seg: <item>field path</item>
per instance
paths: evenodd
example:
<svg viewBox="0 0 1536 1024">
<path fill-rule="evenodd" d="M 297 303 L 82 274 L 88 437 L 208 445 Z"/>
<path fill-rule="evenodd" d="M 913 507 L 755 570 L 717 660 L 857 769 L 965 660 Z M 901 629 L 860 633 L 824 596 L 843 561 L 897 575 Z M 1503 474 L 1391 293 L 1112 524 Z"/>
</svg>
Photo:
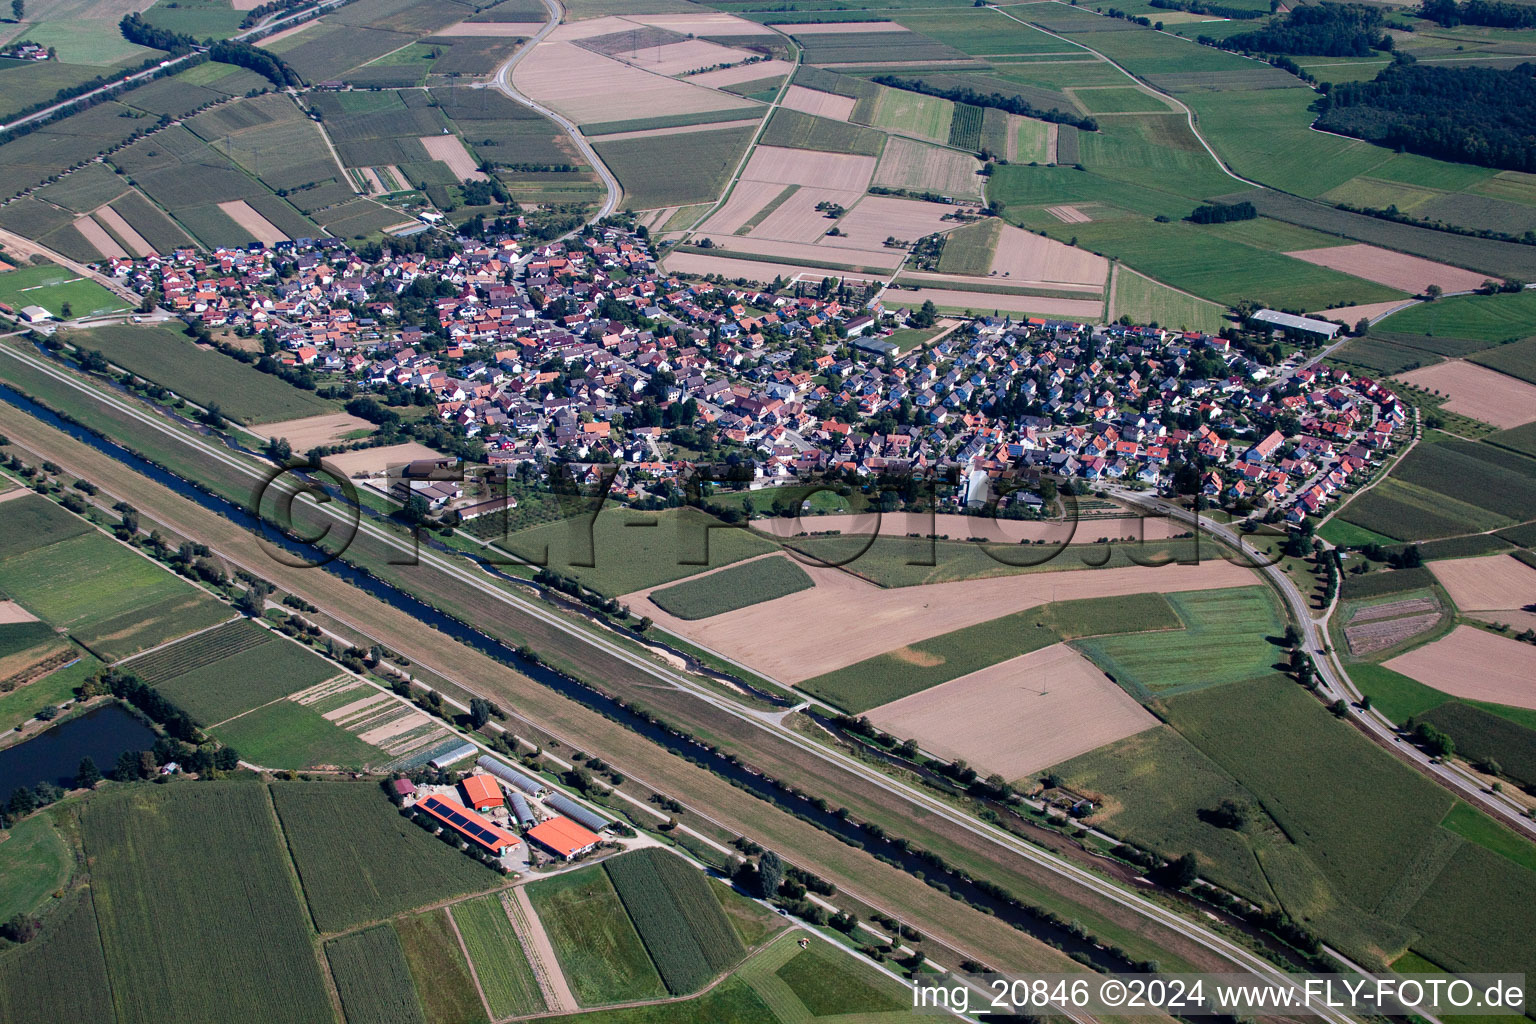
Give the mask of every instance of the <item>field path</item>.
<svg viewBox="0 0 1536 1024">
<path fill-rule="evenodd" d="M 519 886 L 502 895 L 503 906 L 514 929 L 523 945 L 531 967 L 543 994 L 550 1013 L 575 1013 L 579 1007 L 556 957 L 551 943 L 528 898 L 524 887 Z"/>
</svg>

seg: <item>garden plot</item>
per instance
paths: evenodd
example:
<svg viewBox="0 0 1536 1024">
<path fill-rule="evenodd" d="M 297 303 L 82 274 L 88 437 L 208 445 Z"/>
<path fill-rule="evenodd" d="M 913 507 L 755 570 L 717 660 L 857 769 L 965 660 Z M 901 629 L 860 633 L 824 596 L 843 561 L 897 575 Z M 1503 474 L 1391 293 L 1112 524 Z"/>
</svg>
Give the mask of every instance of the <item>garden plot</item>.
<svg viewBox="0 0 1536 1024">
<path fill-rule="evenodd" d="M 825 211 L 815 209 L 821 203 L 831 203 L 847 208 L 860 201 L 862 193 L 821 188 L 801 187 L 747 233 L 750 238 L 763 238 L 810 243 L 818 241 L 836 224 L 841 228 L 841 222 L 829 218 Z M 736 247 L 734 239 L 728 246 Z"/>
<path fill-rule="evenodd" d="M 741 98 L 650 73 L 571 43 L 547 40 L 537 45 L 516 68 L 513 81 L 523 92 L 580 123 L 608 122 L 740 108 Z"/>
<path fill-rule="evenodd" d="M 848 120 L 857 101 L 854 97 L 844 96 L 812 89 L 797 85 L 791 85 L 783 99 L 782 105 L 809 114 L 844 121 Z"/>
<path fill-rule="evenodd" d="M 915 738 L 924 750 L 950 760 L 964 760 L 985 775 L 996 771 L 1011 781 L 1158 725 L 1158 719 L 1084 657 L 1065 644 L 1057 644 L 968 674 L 869 711 L 869 720 L 893 736 Z"/>
<path fill-rule="evenodd" d="M 1351 244 L 1285 253 L 1290 257 L 1415 294 L 1421 294 L 1431 285 L 1438 285 L 1446 292 L 1474 291 L 1487 279 L 1489 275 L 1366 244 Z"/>
<path fill-rule="evenodd" d="M 259 241 L 268 245 L 289 240 L 287 236 L 244 200 L 217 203 L 219 209 L 226 214 Z"/>
<path fill-rule="evenodd" d="M 1349 617 L 1345 625 L 1344 632 L 1351 653 L 1357 657 L 1375 653 L 1398 645 L 1433 628 L 1441 619 L 1440 602 L 1431 595 L 1359 607 Z"/>
<path fill-rule="evenodd" d="M 1460 360 L 1449 360 L 1437 364 L 1397 375 L 1395 379 L 1425 390 L 1450 395 L 1442 407 L 1446 410 L 1486 422 L 1503 429 L 1513 428 L 1536 420 L 1536 386 L 1475 364 Z"/>
<path fill-rule="evenodd" d="M 843 191 L 865 192 L 877 165 L 874 157 L 854 154 L 834 153 L 758 145 L 741 176 L 744 181 L 765 181 L 783 184 L 797 184 Z"/>
<path fill-rule="evenodd" d="M 1385 662 L 1385 667 L 1453 696 L 1536 710 L 1536 647 L 1463 624 L 1445 637 Z"/>
<path fill-rule="evenodd" d="M 1243 586 L 1255 582 L 1252 571 L 1219 559 L 1192 565 L 1068 570 L 884 589 L 842 570 L 816 565 L 802 565 L 816 584 L 811 589 L 698 621 L 685 621 L 662 610 L 649 599 L 649 588 L 620 598 L 636 614 L 649 616 L 667 629 L 772 677 L 791 683 L 809 679 L 910 644 L 1017 611 L 1056 601 L 1139 593 L 1187 591 Z"/>
<path fill-rule="evenodd" d="M 688 82 L 717 89 L 748 82 L 784 76 L 794 72 L 794 65 L 782 60 L 772 59 L 698 74 L 686 77 Z"/>
<path fill-rule="evenodd" d="M 1428 567 L 1459 609 L 1470 612 L 1519 610 L 1536 603 L 1536 570 L 1509 555 L 1500 554 L 1483 557 L 1429 561 Z"/>
<path fill-rule="evenodd" d="M 943 219 L 954 210 L 943 204 L 878 196 L 866 196 L 836 223 L 842 235 L 823 239 L 822 244 L 831 247 L 849 247 L 879 250 L 887 237 L 911 243 L 927 235 L 952 229 L 958 226 L 957 222 Z"/>
<path fill-rule="evenodd" d="M 874 176 L 874 184 L 890 187 L 937 193 L 944 195 L 980 198 L 983 180 L 979 173 L 981 162 L 969 154 L 899 137 L 892 137 L 887 143 Z"/>
</svg>

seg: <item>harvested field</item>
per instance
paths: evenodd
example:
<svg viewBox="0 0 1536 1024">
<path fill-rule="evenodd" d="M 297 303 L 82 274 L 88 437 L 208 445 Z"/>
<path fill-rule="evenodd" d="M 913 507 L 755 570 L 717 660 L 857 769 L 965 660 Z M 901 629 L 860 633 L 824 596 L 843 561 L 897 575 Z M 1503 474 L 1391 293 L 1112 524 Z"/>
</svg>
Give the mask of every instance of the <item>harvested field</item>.
<svg viewBox="0 0 1536 1024">
<path fill-rule="evenodd" d="M 739 120 L 636 130 L 591 136 L 591 141 L 595 143 L 603 143 L 642 138 L 682 135 L 708 131 L 755 127 L 759 122 L 758 118 L 743 120 Z"/>
<path fill-rule="evenodd" d="M 915 738 L 923 749 L 951 760 L 965 760 L 983 774 L 997 772 L 1010 781 L 1158 725 L 1158 719 L 1067 644 L 1056 644 L 972 673 L 872 710 L 867 715 L 876 726 L 895 736 Z"/>
<path fill-rule="evenodd" d="M 1458 626 L 1448 636 L 1385 662 L 1385 667 L 1453 696 L 1536 710 L 1536 647 L 1489 633 L 1471 626 Z"/>
<path fill-rule="evenodd" d="M 656 75 L 596 53 L 571 42 L 544 41 L 536 46 L 514 71 L 514 81 L 522 91 L 580 123 L 606 122 L 735 108 L 743 102 L 737 97 Z"/>
<path fill-rule="evenodd" d="M 825 212 L 816 209 L 818 204 L 833 203 L 848 208 L 859 202 L 863 193 L 822 188 L 800 187 L 747 233 L 748 237 L 811 243 L 821 240 L 838 221 L 828 218 Z M 881 240 L 876 240 L 874 248 L 879 249 Z M 733 240 L 727 247 L 736 247 Z"/>
<path fill-rule="evenodd" d="M 1488 275 L 1365 244 L 1345 245 L 1287 252 L 1290 257 L 1415 294 L 1422 294 L 1430 284 L 1438 284 L 1445 292 L 1474 291 Z"/>
<path fill-rule="evenodd" d="M 488 180 L 488 176 L 480 170 L 477 162 L 464 145 L 463 141 L 455 135 L 420 136 L 419 141 L 432 159 L 446 164 L 458 180 Z"/>
<path fill-rule="evenodd" d="M 1344 629 L 1350 652 L 1357 656 L 1367 655 L 1393 647 L 1427 631 L 1439 623 L 1441 616 L 1437 610 L 1410 615 L 1404 615 L 1394 618 L 1380 618 L 1351 624 Z M 1416 602 L 1398 602 L 1398 604 L 1412 604 Z"/>
<path fill-rule="evenodd" d="M 854 97 L 848 97 L 806 88 L 798 85 L 791 85 L 781 103 L 785 106 L 809 114 L 847 122 L 857 101 Z"/>
<path fill-rule="evenodd" d="M 949 230 L 958 226 L 957 222 L 942 219 L 954 209 L 942 204 L 880 196 L 865 196 L 838 223 L 841 236 L 824 238 L 821 244 L 831 247 L 849 247 L 879 250 L 885 239 L 892 236 L 899 240 L 914 242 L 926 235 Z"/>
<path fill-rule="evenodd" d="M 1051 543 L 1092 543 L 1102 539 L 1163 540 L 1188 532 L 1184 525 L 1168 518 L 1145 517 L 1084 518 L 1074 527 L 1068 523 L 998 519 L 950 514 L 923 515 L 915 513 L 893 512 L 880 514 L 809 516 L 798 518 L 777 517 L 752 521 L 752 528 L 780 538 L 833 531 L 850 535 L 886 534 L 905 537 L 911 534 L 932 535 L 942 539 L 965 540 L 972 539 L 1008 543 L 1039 541 Z"/>
<path fill-rule="evenodd" d="M 1500 554 L 1482 557 L 1431 561 L 1427 566 L 1447 592 L 1458 608 L 1464 611 L 1517 610 L 1536 603 L 1536 570 L 1509 555 Z"/>
<path fill-rule="evenodd" d="M 13 601 L 7 600 L 0 600 L 0 624 L 13 624 L 39 621 L 35 615 Z"/>
<path fill-rule="evenodd" d="M 765 181 L 783 184 L 799 184 L 844 191 L 864 192 L 875 170 L 876 160 L 872 157 L 853 154 L 833 153 L 758 145 L 741 176 L 744 181 Z"/>
<path fill-rule="evenodd" d="M 736 64 L 753 55 L 746 51 L 734 49 L 700 39 L 692 39 L 662 45 L 658 47 L 644 47 L 632 52 L 619 52 L 611 55 L 625 62 L 659 75 L 667 76 L 682 75 L 690 71 L 722 64 Z"/>
<path fill-rule="evenodd" d="M 789 74 L 794 70 L 794 65 L 778 59 L 773 59 L 687 76 L 687 82 L 717 89 L 749 82 L 780 78 Z"/>
<path fill-rule="evenodd" d="M 1046 212 L 1050 214 L 1058 220 L 1064 223 L 1087 223 L 1092 219 L 1074 206 L 1055 206 L 1046 208 Z"/>
<path fill-rule="evenodd" d="M 968 154 L 900 137 L 892 137 L 887 143 L 875 175 L 874 183 L 890 187 L 934 192 L 946 195 L 980 197 L 983 180 L 977 173 L 981 167 L 980 161 Z"/>
<path fill-rule="evenodd" d="M 1309 315 L 1331 320 L 1340 320 L 1353 327 L 1361 318 L 1376 319 L 1387 315 L 1405 306 L 1409 300 L 1394 300 L 1389 301 L 1334 308 L 1310 312 Z"/>
<path fill-rule="evenodd" d="M 997 277 L 1021 282 L 1070 282 L 1103 286 L 1109 272 L 1107 259 L 1092 253 L 1011 225 L 1004 225 L 994 252 L 991 270 Z"/>
<path fill-rule="evenodd" d="M 1503 429 L 1513 428 L 1536 420 L 1536 386 L 1462 360 L 1447 361 L 1401 374 L 1393 378 L 1422 389 L 1447 394 L 1451 397 L 1442 406 L 1446 410 L 1486 422 Z"/>
<path fill-rule="evenodd" d="M 638 615 L 647 615 L 668 629 L 769 676 L 791 683 L 813 678 L 912 643 L 1051 601 L 1141 593 L 1213 589 L 1249 585 L 1255 578 L 1250 570 L 1219 560 L 1186 565 L 1060 571 L 888 589 L 879 588 L 840 569 L 803 565 L 816 584 L 812 589 L 701 621 L 689 622 L 666 613 L 649 600 L 648 589 L 620 598 Z"/>
<path fill-rule="evenodd" d="M 1104 304 L 1100 300 L 1072 299 L 920 287 L 917 291 L 900 293 L 904 304 L 918 305 L 931 299 L 937 306 L 953 309 L 994 310 L 1012 313 L 1028 313 L 1069 318 L 1077 320 L 1096 320 L 1102 317 Z"/>
<path fill-rule="evenodd" d="M 295 451 L 301 452 L 317 446 L 336 443 L 343 440 L 348 434 L 361 430 L 372 432 L 374 428 L 370 422 L 347 413 L 333 413 L 261 424 L 260 431 L 264 436 L 287 439 Z"/>
<path fill-rule="evenodd" d="M 102 206 L 94 212 L 93 216 L 121 240 L 124 245 L 137 257 L 156 255 L 156 251 L 112 206 Z"/>
<path fill-rule="evenodd" d="M 531 38 L 545 26 L 541 23 L 505 22 L 476 22 L 464 21 L 444 29 L 436 34 L 447 37 L 496 37 Z"/>
<path fill-rule="evenodd" d="M 802 275 L 815 280 L 829 277 L 855 282 L 883 281 L 882 275 L 846 271 L 805 263 L 784 264 L 691 253 L 674 252 L 665 258 L 665 267 L 670 272 L 699 275 L 720 274 L 730 279 L 743 278 L 767 284 L 779 277 L 790 280 Z"/>
<path fill-rule="evenodd" d="M 743 180 L 738 183 L 727 200 L 699 229 L 701 234 L 732 234 L 742 227 L 784 190 L 784 186 L 776 182 Z"/>
<path fill-rule="evenodd" d="M 263 244 L 271 244 L 288 240 L 288 236 L 279 230 L 244 200 L 217 203 L 217 207 Z"/>
<path fill-rule="evenodd" d="M 327 456 L 324 461 L 347 477 L 381 475 L 390 465 L 397 465 L 420 459 L 439 458 L 441 454 L 417 442 L 406 443 L 362 449 Z"/>
<path fill-rule="evenodd" d="M 834 248 L 813 242 L 783 241 L 758 237 L 756 231 L 749 235 L 733 237 L 723 245 L 726 250 L 751 255 L 765 256 L 813 264 L 825 261 L 841 265 L 896 270 L 905 256 L 905 250 L 882 247 L 857 249 L 851 248 Z M 825 224 L 830 228 L 833 222 L 826 219 Z M 802 189 L 794 198 L 807 191 Z"/>
<path fill-rule="evenodd" d="M 90 217 L 78 217 L 74 222 L 74 227 L 103 257 L 125 257 L 129 255 L 101 225 Z"/>
</svg>

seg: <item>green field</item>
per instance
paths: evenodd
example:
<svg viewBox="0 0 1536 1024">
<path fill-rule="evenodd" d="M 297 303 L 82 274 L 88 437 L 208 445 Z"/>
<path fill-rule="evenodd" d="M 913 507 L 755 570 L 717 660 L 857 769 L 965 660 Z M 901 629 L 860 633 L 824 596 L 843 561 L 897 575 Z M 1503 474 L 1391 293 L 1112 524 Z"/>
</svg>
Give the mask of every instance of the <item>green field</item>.
<svg viewBox="0 0 1536 1024">
<path fill-rule="evenodd" d="M 6 500 L 0 514 L 0 560 L 19 553 L 36 550 L 59 541 L 95 532 L 90 523 L 41 495 L 23 495 Z"/>
<path fill-rule="evenodd" d="M 1526 787 L 1536 785 L 1536 711 L 1463 701 L 1447 701 L 1417 715 L 1419 719 L 1433 724 L 1455 739 L 1457 755 L 1474 763 L 1485 761 L 1495 762 L 1503 775 Z"/>
<path fill-rule="evenodd" d="M 886 137 L 883 133 L 855 124 L 810 115 L 781 106 L 770 120 L 759 141 L 761 145 L 877 156 L 882 152 Z"/>
<path fill-rule="evenodd" d="M 222 742 L 237 749 L 248 762 L 272 769 L 298 769 L 329 765 L 353 770 L 388 763 L 388 755 L 308 708 L 287 700 L 278 700 L 226 721 L 213 731 Z"/>
<path fill-rule="evenodd" d="M 368 783 L 315 782 L 306 785 L 272 785 L 272 795 L 317 929 L 326 934 L 468 892 L 492 888 L 498 884 L 498 876 L 483 865 L 439 841 L 398 814 L 378 786 Z"/>
<path fill-rule="evenodd" d="M 813 1015 L 817 1017 L 902 1011 L 910 1006 L 910 1001 L 891 992 L 890 986 L 872 983 L 872 971 L 853 962 L 822 943 L 813 943 L 810 947 L 794 956 L 775 972 Z"/>
<path fill-rule="evenodd" d="M 112 995 L 89 889 L 82 891 L 47 919 L 41 936 L 0 958 L 0 1019 L 33 1024 L 112 1024 L 115 1020 Z M 68 977 L 68 984 L 59 984 L 60 977 Z"/>
<path fill-rule="evenodd" d="M 103 945 L 112 979 L 110 989 L 119 1022 L 217 1021 L 308 1024 L 330 1018 L 331 1010 L 306 921 L 264 787 L 241 781 L 130 787 L 99 795 L 86 804 L 81 819 Z"/>
<path fill-rule="evenodd" d="M 446 909 L 437 909 L 413 916 L 397 919 L 394 925 L 429 1024 L 481 1024 L 489 1019 L 477 993 L 466 961 Z"/>
<path fill-rule="evenodd" d="M 711 887 L 707 876 L 667 851 L 650 847 L 604 862 L 603 868 L 670 994 L 687 995 L 702 988 L 714 977 L 740 961 L 745 951 Z"/>
<path fill-rule="evenodd" d="M 219 352 L 199 347 L 188 336 L 171 329 L 153 326 L 114 326 L 69 335 L 66 340 L 85 351 L 100 351 L 109 361 L 173 391 L 199 406 L 217 405 L 226 416 L 247 424 L 285 420 L 337 411 L 331 403 Z"/>
<path fill-rule="evenodd" d="M 5 842 L 0 843 L 0 920 L 9 920 L 15 913 L 31 913 L 51 894 L 66 884 L 73 870 L 73 857 L 55 828 L 50 815 L 39 813 L 19 821 L 9 828 Z"/>
<path fill-rule="evenodd" d="M 1442 821 L 1442 826 L 1481 846 L 1485 847 L 1530 870 L 1536 871 L 1536 845 L 1468 805 L 1458 801 Z"/>
<path fill-rule="evenodd" d="M 1412 541 L 1464 534 L 1470 531 L 1489 530 L 1512 525 L 1512 521 L 1506 517 L 1489 514 L 1486 510 L 1407 483 L 1394 477 L 1356 496 L 1338 514 L 1338 518 L 1365 529 L 1401 541 Z"/>
<path fill-rule="evenodd" d="M 348 1024 L 427 1024 L 396 931 L 387 925 L 380 925 L 331 940 L 325 944 L 325 952 Z"/>
<path fill-rule="evenodd" d="M 1261 586 L 1231 589 L 1170 594 L 1167 599 L 1186 628 L 1175 632 L 1140 633 L 1080 640 L 1079 647 L 1121 686 L 1141 701 L 1261 676 L 1284 657 L 1278 640 L 1285 627 L 1271 592 Z"/>
<path fill-rule="evenodd" d="M 56 317 L 65 318 L 64 305 L 70 305 L 69 317 L 80 317 L 128 309 L 127 303 L 93 281 L 80 277 L 68 269 L 50 263 L 19 268 L 0 273 L 0 301 L 18 310 L 26 306 L 39 305 Z"/>
<path fill-rule="evenodd" d="M 989 273 L 995 248 L 1002 228 L 1002 221 L 997 218 L 988 218 L 953 231 L 944 237 L 944 244 L 938 267 L 941 273 L 984 276 Z"/>
<path fill-rule="evenodd" d="M 59 705 L 73 698 L 73 690 L 103 666 L 99 660 L 76 649 L 80 660 L 69 666 L 57 669 L 43 677 L 11 691 L 0 695 L 0 730 L 12 729 L 34 716 L 39 709 L 46 705 Z"/>
<path fill-rule="evenodd" d="M 746 528 L 721 528 L 718 521 L 688 507 L 654 514 L 608 507 L 594 518 L 589 515 L 517 531 L 497 545 L 520 557 L 546 565 L 552 571 L 568 576 L 607 596 L 617 596 L 681 579 L 777 549 L 775 543 Z"/>
<path fill-rule="evenodd" d="M 519 1016 L 541 1012 L 547 1009 L 542 993 L 502 902 L 502 897 L 493 894 L 469 900 L 453 905 L 451 912 L 494 1017 Z"/>
<path fill-rule="evenodd" d="M 602 865 L 595 865 L 529 884 L 526 891 L 550 939 L 562 969 L 579 1003 L 584 1006 L 663 997 L 668 993 Z"/>
<path fill-rule="evenodd" d="M 1117 268 L 1113 284 L 1112 317 L 1129 316 L 1134 323 L 1155 325 L 1183 330 L 1197 330 L 1215 334 L 1226 324 L 1223 307 L 1218 304 L 1199 299 L 1157 282 L 1126 268 Z"/>
<path fill-rule="evenodd" d="M 814 582 L 797 563 L 783 555 L 751 561 L 700 577 L 696 577 L 652 593 L 651 600 L 660 608 L 682 619 L 692 620 L 705 618 L 779 598 L 812 587 Z"/>
<path fill-rule="evenodd" d="M 1181 629 L 1181 622 L 1169 601 L 1159 594 L 1137 594 L 1113 598 L 1074 600 L 1039 606 L 920 641 L 800 683 L 797 688 L 856 714 L 1064 640 L 1107 633 Z"/>
<path fill-rule="evenodd" d="M 871 122 L 873 126 L 916 136 L 936 142 L 948 142 L 955 106 L 951 100 L 900 89 L 882 88 L 875 106 Z"/>
<path fill-rule="evenodd" d="M 1530 383 L 1536 383 L 1536 338 L 1527 338 L 1521 341 L 1502 345 L 1473 354 L 1469 358 L 1475 362 Z"/>
<path fill-rule="evenodd" d="M 635 138 L 595 142 L 594 149 L 619 179 L 624 189 L 626 207 L 637 210 L 714 201 L 719 197 L 756 130 L 756 126 L 690 132 L 679 135 Z"/>
<path fill-rule="evenodd" d="M 156 679 L 144 678 L 200 723 L 209 726 L 321 682 L 337 674 L 334 667 L 301 645 L 262 630 L 261 643 L 219 656 L 217 647 L 209 651 L 214 660 Z M 154 655 L 174 656 L 181 647 L 196 645 L 201 651 L 226 639 L 217 635 L 233 628 L 226 627 L 182 641 Z M 127 666 L 138 675 L 143 667 L 136 660 Z M 239 634 L 229 639 L 243 639 Z"/>
<path fill-rule="evenodd" d="M 1377 327 L 1387 331 L 1450 336 L 1494 343 L 1536 335 L 1536 292 L 1523 291 L 1518 293 L 1489 296 L 1459 296 L 1413 306 L 1384 319 Z"/>
</svg>

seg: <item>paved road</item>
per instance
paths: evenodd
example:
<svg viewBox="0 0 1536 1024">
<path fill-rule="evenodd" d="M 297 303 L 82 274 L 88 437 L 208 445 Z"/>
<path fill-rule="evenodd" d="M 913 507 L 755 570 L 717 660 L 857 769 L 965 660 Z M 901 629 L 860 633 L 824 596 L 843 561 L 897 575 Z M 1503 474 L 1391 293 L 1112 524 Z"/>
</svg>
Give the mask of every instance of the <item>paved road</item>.
<svg viewBox="0 0 1536 1024">
<path fill-rule="evenodd" d="M 1536 837 L 1536 820 L 1525 817 L 1519 804 L 1505 796 L 1489 792 L 1481 781 L 1450 764 L 1439 763 L 1414 745 L 1403 741 L 1394 723 L 1378 710 L 1364 710 L 1357 706 L 1363 696 L 1348 675 L 1336 651 L 1332 650 L 1327 628 L 1333 607 L 1314 613 L 1308 600 L 1279 565 L 1268 565 L 1262 570 L 1283 596 L 1303 636 L 1305 648 L 1314 655 L 1322 690 L 1328 697 L 1356 705 L 1354 720 L 1395 754 L 1458 795 L 1486 809 L 1493 810 L 1507 824 L 1528 835 Z M 1118 498 L 1190 524 L 1199 523 L 1201 528 L 1236 547 L 1242 547 L 1240 534 L 1230 527 L 1196 515 L 1165 500 L 1141 493 L 1113 488 L 1109 490 Z"/>
<path fill-rule="evenodd" d="M 514 68 L 561 23 L 563 12 L 558 0 L 542 0 L 550 14 L 550 19 L 539 32 L 524 44 L 505 62 L 498 68 L 492 85 L 514 100 L 553 120 L 567 132 L 583 156 L 599 174 L 608 192 L 607 197 L 598 211 L 588 220 L 594 224 L 612 214 L 617 208 L 622 195 L 622 187 L 575 124 L 557 112 L 539 103 L 518 90 L 512 81 Z M 566 239 L 577 232 L 573 231 L 561 237 Z"/>
<path fill-rule="evenodd" d="M 828 768 L 843 770 L 930 815 L 934 815 L 1055 874 L 1065 883 L 1069 899 L 1071 886 L 1079 886 L 1201 946 L 1234 966 L 1279 984 L 1294 985 L 1294 980 L 1270 963 L 1223 936 L 1160 905 L 1002 830 L 965 814 L 923 790 L 891 778 L 855 758 L 811 741 L 771 720 L 765 720 L 681 673 L 663 666 L 572 619 L 492 583 L 483 572 L 424 547 L 420 549 L 364 517 L 357 529 L 406 556 L 419 558 L 420 564 L 475 589 L 487 600 L 506 604 L 562 633 L 569 641 L 588 645 L 667 686 L 681 689 L 747 725 L 771 731 L 776 738 L 825 763 Z M 50 361 L 31 353 L 7 347 L 0 350 L 4 357 L 16 359 L 165 436 L 259 485 L 266 479 L 261 467 L 211 442 L 178 429 L 131 400 L 93 388 Z M 351 529 L 351 518 L 331 503 L 313 506 L 317 514 L 332 518 L 341 529 Z M 1321 1015 L 1334 1024 L 1352 1020 L 1347 1014 L 1328 1008 Z"/>
</svg>

